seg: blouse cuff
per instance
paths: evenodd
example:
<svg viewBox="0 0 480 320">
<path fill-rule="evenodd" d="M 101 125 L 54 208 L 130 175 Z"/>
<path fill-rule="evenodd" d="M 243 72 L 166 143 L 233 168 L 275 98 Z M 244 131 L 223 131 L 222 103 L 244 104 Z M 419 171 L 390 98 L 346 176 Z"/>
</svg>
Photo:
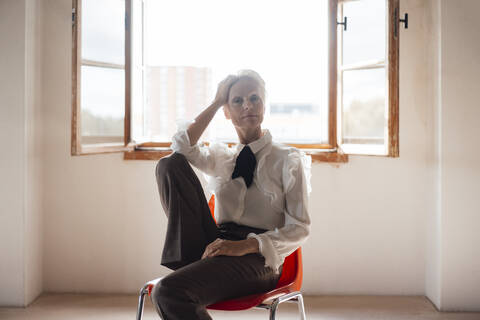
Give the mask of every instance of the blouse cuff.
<svg viewBox="0 0 480 320">
<path fill-rule="evenodd" d="M 193 152 L 195 152 L 199 145 L 196 144 L 192 146 L 190 145 L 190 141 L 187 130 L 190 124 L 194 122 L 194 120 L 181 120 L 177 121 L 177 125 L 178 131 L 173 135 L 172 140 L 171 149 L 175 152 L 177 152 L 187 156 Z"/>
<path fill-rule="evenodd" d="M 261 234 L 249 233 L 246 238 L 254 238 L 258 241 L 259 245 L 259 250 L 265 259 L 265 266 L 273 269 L 275 273 L 279 274 L 279 267 L 282 265 L 283 261 L 277 253 L 270 238 L 266 234 Z"/>
</svg>

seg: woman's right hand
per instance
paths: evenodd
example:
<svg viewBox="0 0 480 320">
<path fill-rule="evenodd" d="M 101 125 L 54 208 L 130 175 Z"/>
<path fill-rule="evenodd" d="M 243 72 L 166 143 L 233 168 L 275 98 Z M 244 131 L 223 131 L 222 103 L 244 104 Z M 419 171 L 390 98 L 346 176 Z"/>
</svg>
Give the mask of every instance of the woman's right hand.
<svg viewBox="0 0 480 320">
<path fill-rule="evenodd" d="M 235 80 L 236 77 L 232 75 L 229 75 L 218 84 L 218 86 L 215 98 L 213 104 L 217 106 L 219 108 L 228 103 L 228 96 L 229 88 L 231 87 L 231 83 Z"/>
</svg>

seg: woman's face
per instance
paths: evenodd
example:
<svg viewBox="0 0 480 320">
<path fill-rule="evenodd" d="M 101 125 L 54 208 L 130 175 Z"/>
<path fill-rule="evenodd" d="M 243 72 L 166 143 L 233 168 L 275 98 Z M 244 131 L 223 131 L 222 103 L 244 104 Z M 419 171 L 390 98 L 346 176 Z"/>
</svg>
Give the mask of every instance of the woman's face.
<svg viewBox="0 0 480 320">
<path fill-rule="evenodd" d="M 259 127 L 263 120 L 265 111 L 262 90 L 256 80 L 249 78 L 242 78 L 232 86 L 229 93 L 228 102 L 224 109 L 225 115 L 227 119 L 230 119 L 235 127 L 239 127 L 245 129 L 253 129 Z"/>
</svg>

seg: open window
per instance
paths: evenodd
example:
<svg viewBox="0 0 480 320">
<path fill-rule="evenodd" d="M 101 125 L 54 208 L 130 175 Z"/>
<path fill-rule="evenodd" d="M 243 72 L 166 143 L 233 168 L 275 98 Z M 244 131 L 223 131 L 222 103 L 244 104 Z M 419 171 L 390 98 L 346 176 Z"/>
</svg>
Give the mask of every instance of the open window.
<svg viewBox="0 0 480 320">
<path fill-rule="evenodd" d="M 398 146 L 398 97 L 399 93 L 398 86 L 398 0 L 339 0 L 337 10 L 337 84 L 337 142 L 341 149 L 348 154 L 357 154 L 380 155 L 398 157 Z"/>
<path fill-rule="evenodd" d="M 72 61 L 72 136 L 71 151 L 72 155 L 113 152 L 122 152 L 134 149 L 131 143 L 129 122 L 130 114 L 130 77 L 130 34 L 127 23 L 130 10 L 128 5 L 130 1 L 120 0 L 97 1 L 93 0 L 74 0 L 72 11 L 72 38 L 73 42 Z"/>
<path fill-rule="evenodd" d="M 219 0 L 208 4 L 193 0 L 164 1 L 152 0 L 73 0 L 73 73 L 72 155 L 111 152 L 125 152 L 125 159 L 157 159 L 170 153 L 170 140 L 179 119 L 192 119 L 212 101 L 218 82 L 227 74 L 242 68 L 250 68 L 259 72 L 267 83 L 267 95 L 265 127 L 269 128 L 275 140 L 305 149 L 317 161 L 347 161 L 347 154 L 366 154 L 398 156 L 398 0 L 360 0 L 298 1 L 293 7 L 278 1 L 252 0 L 252 4 Z M 218 112 L 202 139 L 234 142 L 236 137 L 232 126 Z M 238 23 L 231 13 L 242 17 L 253 23 Z"/>
</svg>

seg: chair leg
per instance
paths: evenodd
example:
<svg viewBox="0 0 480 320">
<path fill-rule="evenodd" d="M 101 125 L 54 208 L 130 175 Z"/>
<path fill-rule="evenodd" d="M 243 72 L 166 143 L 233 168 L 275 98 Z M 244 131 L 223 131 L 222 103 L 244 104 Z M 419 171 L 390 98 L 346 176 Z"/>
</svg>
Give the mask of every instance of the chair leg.
<svg viewBox="0 0 480 320">
<path fill-rule="evenodd" d="M 275 320 L 276 318 L 276 314 L 277 308 L 279 304 L 280 303 L 278 298 L 272 302 L 272 303 L 270 307 L 270 320 Z"/>
<path fill-rule="evenodd" d="M 299 293 L 299 295 L 297 297 L 297 303 L 300 315 L 300 319 L 302 320 L 306 320 L 305 308 L 304 307 L 303 297 L 301 293 Z"/>
<path fill-rule="evenodd" d="M 306 316 L 304 307 L 303 298 L 301 292 L 294 292 L 290 293 L 275 299 L 271 304 L 270 307 L 270 320 L 275 320 L 276 316 L 276 312 L 279 304 L 287 301 L 292 300 L 297 302 L 299 312 L 301 320 L 306 320 Z"/>
<path fill-rule="evenodd" d="M 149 292 L 148 291 L 147 286 L 145 286 L 140 290 L 139 299 L 137 313 L 137 320 L 141 320 L 143 316 L 145 295 Z"/>
</svg>

